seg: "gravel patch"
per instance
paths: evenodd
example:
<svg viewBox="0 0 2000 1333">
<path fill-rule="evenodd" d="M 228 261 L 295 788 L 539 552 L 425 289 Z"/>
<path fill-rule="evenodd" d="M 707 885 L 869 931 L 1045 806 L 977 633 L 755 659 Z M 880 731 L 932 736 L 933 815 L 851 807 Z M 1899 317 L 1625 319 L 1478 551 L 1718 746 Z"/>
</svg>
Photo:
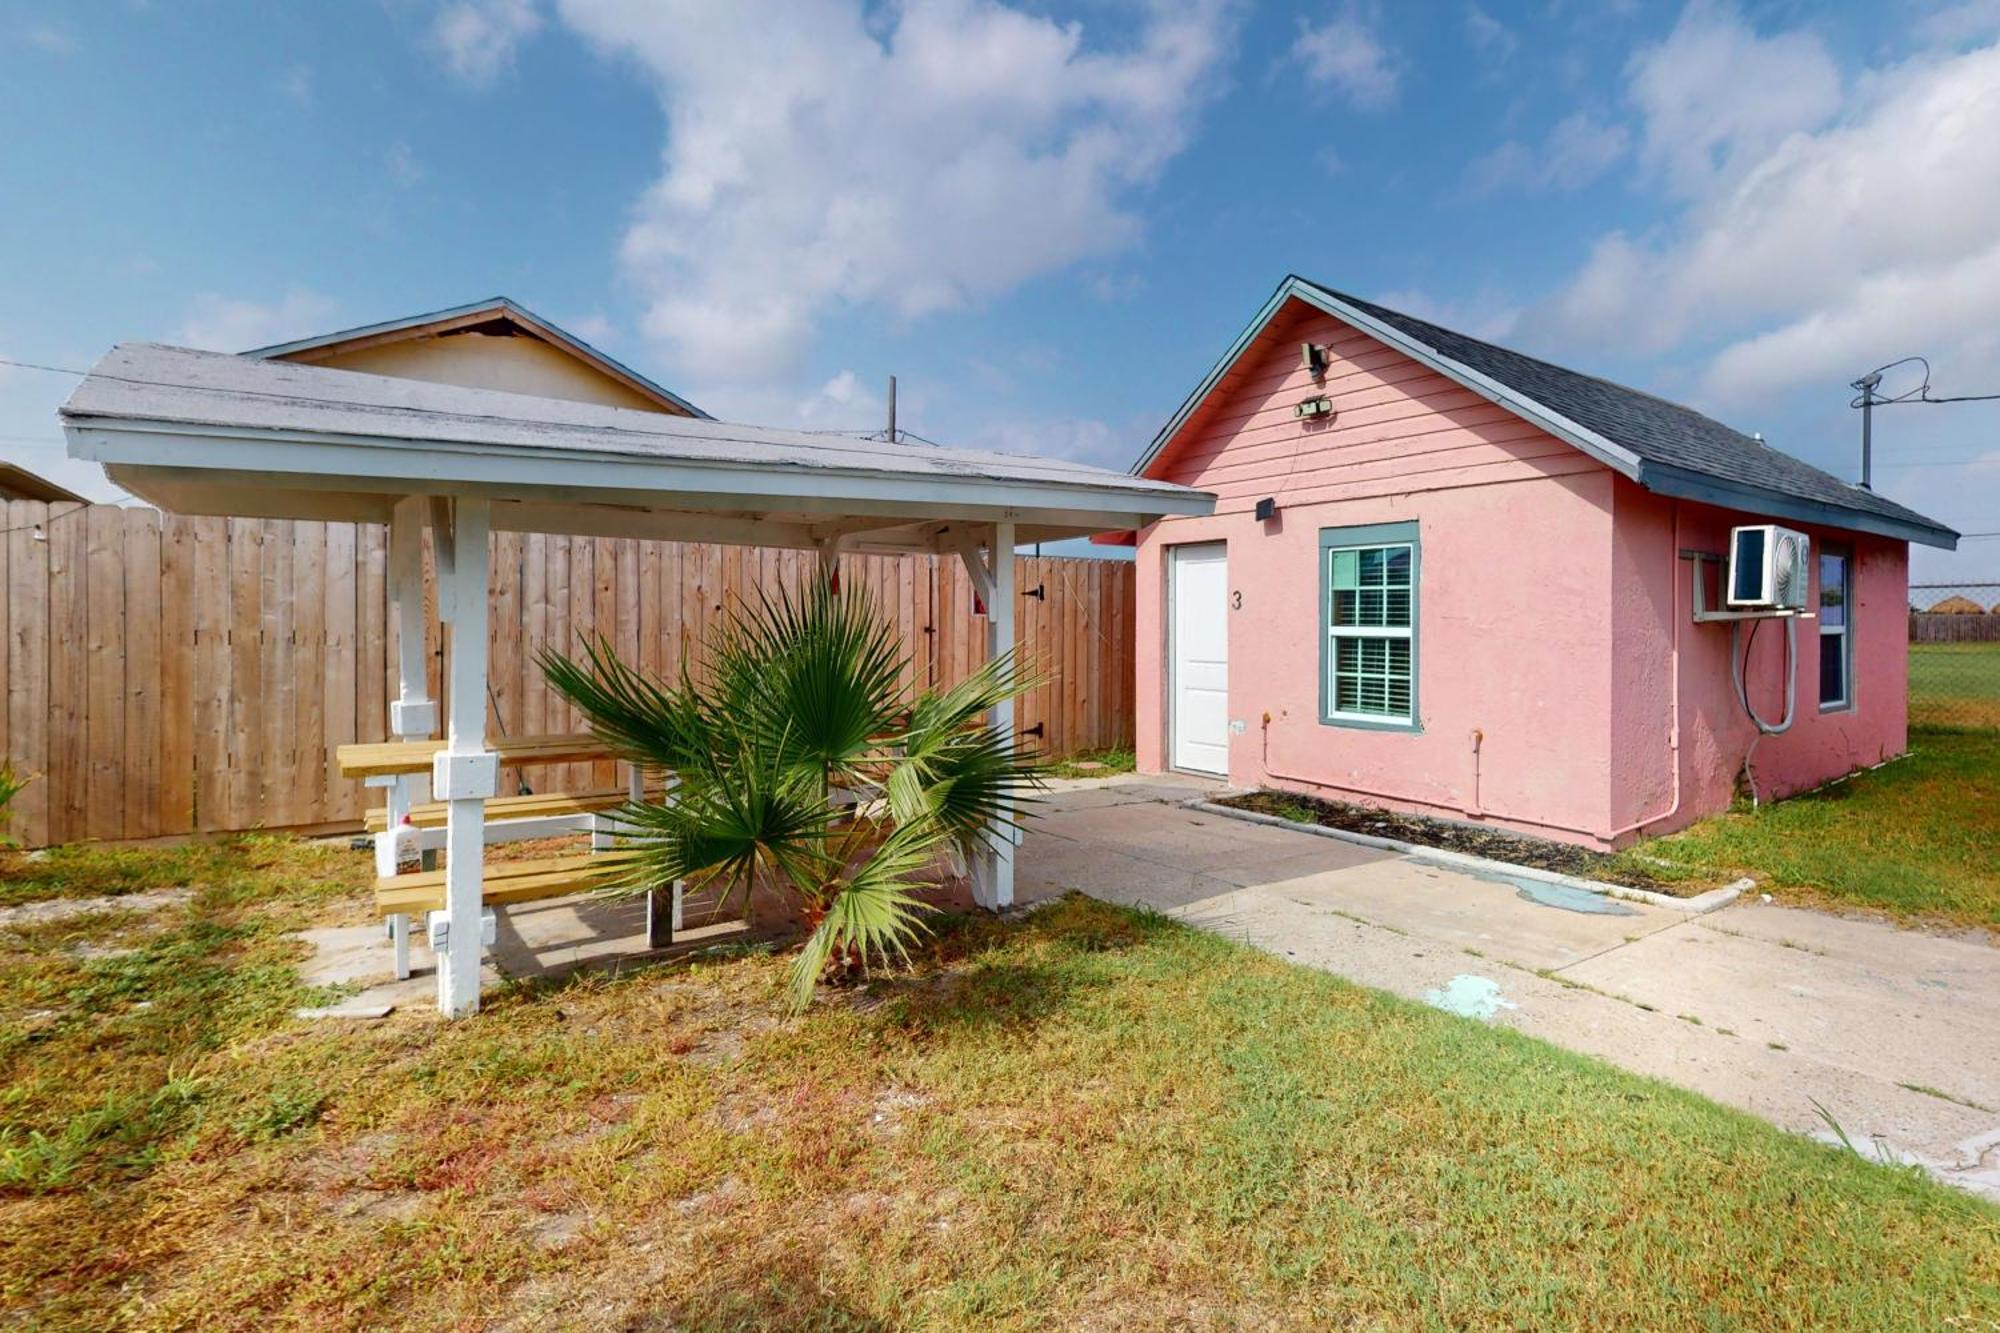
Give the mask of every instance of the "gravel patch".
<svg viewBox="0 0 2000 1333">
<path fill-rule="evenodd" d="M 39 925 L 103 912 L 154 912 L 185 903 L 192 897 L 192 889 L 186 887 L 98 897 L 50 899 L 0 908 L 0 928 Z"/>
</svg>

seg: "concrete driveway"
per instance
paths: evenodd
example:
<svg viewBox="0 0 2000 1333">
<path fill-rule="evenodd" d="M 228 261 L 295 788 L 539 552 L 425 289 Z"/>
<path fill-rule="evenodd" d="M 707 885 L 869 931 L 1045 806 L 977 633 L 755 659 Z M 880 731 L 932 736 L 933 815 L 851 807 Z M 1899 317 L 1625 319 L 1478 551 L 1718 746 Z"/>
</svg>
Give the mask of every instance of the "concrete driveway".
<svg viewBox="0 0 2000 1333">
<path fill-rule="evenodd" d="M 1915 1161 L 1960 1186 L 2000 1199 L 2000 951 L 1983 944 L 1757 902 L 1704 916 L 1587 895 L 1537 902 L 1514 885 L 1300 831 L 1239 821 L 1182 806 L 1214 789 L 1191 781 L 1129 778 L 1060 787 L 1043 806 L 1020 851 L 1017 892 L 1024 903 L 1076 889 L 1113 902 L 1144 905 L 1349 979 L 1513 1028 L 1684 1086 L 1793 1130 L 1831 1139 L 1816 1101 L 1864 1151 Z"/>
</svg>

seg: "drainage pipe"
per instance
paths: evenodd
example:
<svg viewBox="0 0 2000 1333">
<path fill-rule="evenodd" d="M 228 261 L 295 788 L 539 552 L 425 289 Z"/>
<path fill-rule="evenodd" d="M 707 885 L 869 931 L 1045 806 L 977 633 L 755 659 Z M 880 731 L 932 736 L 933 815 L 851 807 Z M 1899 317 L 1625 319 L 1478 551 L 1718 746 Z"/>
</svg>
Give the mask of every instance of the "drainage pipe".
<svg viewBox="0 0 2000 1333">
<path fill-rule="evenodd" d="M 1775 724 L 1766 722 L 1757 712 L 1749 697 L 1745 674 L 1745 660 L 1754 646 L 1754 636 L 1762 621 L 1752 621 L 1751 633 L 1739 652 L 1740 622 L 1732 622 L 1731 645 L 1732 680 L 1741 706 L 1757 730 L 1746 752 L 1742 770 L 1752 797 L 1753 809 L 1760 805 L 1752 764 L 1755 750 L 1764 736 L 1781 734 L 1790 729 L 1795 719 L 1797 650 L 1796 637 L 1797 617 L 1786 617 L 1785 703 L 1783 717 Z"/>
</svg>

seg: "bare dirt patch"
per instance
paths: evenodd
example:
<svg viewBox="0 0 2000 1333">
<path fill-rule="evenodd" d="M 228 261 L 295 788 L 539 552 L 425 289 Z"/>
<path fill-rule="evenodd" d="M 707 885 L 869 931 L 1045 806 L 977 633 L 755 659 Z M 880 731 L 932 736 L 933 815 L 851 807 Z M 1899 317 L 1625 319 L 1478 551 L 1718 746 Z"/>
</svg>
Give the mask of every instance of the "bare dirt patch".
<svg viewBox="0 0 2000 1333">
<path fill-rule="evenodd" d="M 114 912 L 150 913 L 186 903 L 193 896 L 190 888 L 172 888 L 126 894 L 93 897 L 48 899 L 0 907 L 0 928 L 38 926 L 89 915 Z"/>
</svg>

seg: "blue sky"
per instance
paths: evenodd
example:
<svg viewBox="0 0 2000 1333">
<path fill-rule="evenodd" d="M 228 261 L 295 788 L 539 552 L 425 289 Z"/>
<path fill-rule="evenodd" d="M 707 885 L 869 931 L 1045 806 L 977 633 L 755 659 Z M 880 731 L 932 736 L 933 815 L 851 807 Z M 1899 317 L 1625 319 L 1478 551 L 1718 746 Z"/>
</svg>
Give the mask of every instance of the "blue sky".
<svg viewBox="0 0 2000 1333">
<path fill-rule="evenodd" d="M 1859 432 L 1845 383 L 1878 362 L 1925 353 L 1940 394 L 2000 390 L 2000 3 L 1812 4 L 1231 4 L 1225 0 L 716 4 L 629 0 L 359 0 L 337 4 L 5 2 L 0 12 L 0 358 L 81 367 L 118 339 L 151 338 L 232 349 L 507 293 L 726 417 L 811 426 L 877 426 L 885 376 L 900 375 L 904 423 L 941 442 L 1062 453 L 1123 467 L 1288 270 L 1700 406 L 1847 476 Z M 2000 531 L 2000 404 L 1892 409 L 1878 416 L 1878 487 L 1967 531 Z M 72 482 L 51 415 L 69 380 L 0 366 L 0 452 Z M 2000 578 L 2000 540 L 1976 540 L 1954 556 L 1919 555 L 1922 578 Z"/>
</svg>

